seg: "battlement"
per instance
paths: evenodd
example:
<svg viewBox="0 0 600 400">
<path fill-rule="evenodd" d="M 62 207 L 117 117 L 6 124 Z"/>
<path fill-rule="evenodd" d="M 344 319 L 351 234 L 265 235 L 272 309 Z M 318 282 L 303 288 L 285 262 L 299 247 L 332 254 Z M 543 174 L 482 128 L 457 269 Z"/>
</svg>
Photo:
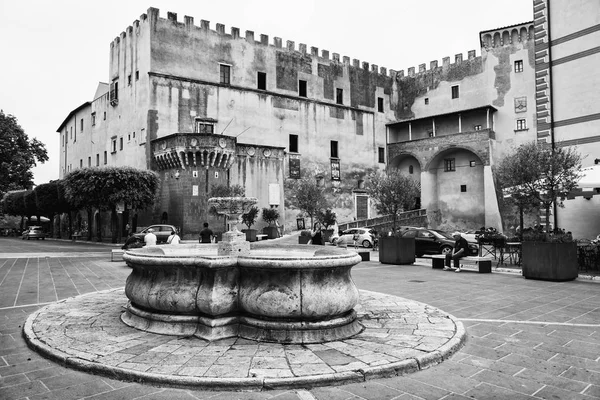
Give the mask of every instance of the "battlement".
<svg viewBox="0 0 600 400">
<path fill-rule="evenodd" d="M 492 48 L 509 45 L 513 45 L 531 40 L 534 41 L 534 25 L 532 21 L 522 23 L 498 28 L 480 32 L 480 38 L 481 48 L 486 50 L 486 51 Z"/>
<path fill-rule="evenodd" d="M 451 58 L 448 56 L 443 58 L 441 66 L 439 64 L 438 60 L 429 61 L 429 70 L 426 63 L 418 64 L 418 70 L 413 67 L 408 67 L 406 74 L 404 70 L 395 71 L 391 69 L 391 75 L 394 79 L 399 80 L 407 78 L 415 78 L 427 73 L 440 69 L 444 70 L 461 65 L 463 63 L 472 62 L 475 60 L 481 60 L 481 57 L 476 56 L 476 50 L 470 50 L 467 54 L 467 59 L 464 61 L 462 52 L 454 55 L 454 63 L 450 62 Z"/>
<path fill-rule="evenodd" d="M 159 14 L 159 9 L 151 7 L 143 15 L 130 26 L 111 42 L 111 48 L 119 45 L 122 40 L 131 35 L 144 23 L 154 24 L 159 22 L 164 22 L 171 23 L 174 28 L 179 29 L 184 29 L 189 31 L 197 30 L 235 40 L 244 40 L 249 43 L 255 45 L 269 46 L 291 52 L 296 52 L 313 57 L 320 61 L 344 64 L 359 69 L 361 68 L 375 74 L 392 77 L 393 70 L 389 70 L 385 67 L 379 67 L 378 65 L 356 59 L 351 60 L 349 56 L 342 56 L 338 53 L 332 53 L 328 50 L 322 49 L 320 52 L 318 47 L 310 47 L 300 42 L 296 49 L 296 42 L 291 40 L 285 41 L 285 46 L 282 38 L 274 36 L 271 43 L 269 36 L 261 33 L 257 40 L 254 31 L 246 30 L 242 37 L 240 28 L 232 26 L 227 34 L 225 25 L 220 23 L 216 23 L 215 30 L 211 30 L 210 25 L 210 21 L 205 20 L 201 20 L 199 25 L 194 25 L 194 17 L 188 16 L 184 16 L 183 21 L 179 23 L 177 13 L 171 12 L 167 12 L 167 18 L 161 18 Z"/>
</svg>

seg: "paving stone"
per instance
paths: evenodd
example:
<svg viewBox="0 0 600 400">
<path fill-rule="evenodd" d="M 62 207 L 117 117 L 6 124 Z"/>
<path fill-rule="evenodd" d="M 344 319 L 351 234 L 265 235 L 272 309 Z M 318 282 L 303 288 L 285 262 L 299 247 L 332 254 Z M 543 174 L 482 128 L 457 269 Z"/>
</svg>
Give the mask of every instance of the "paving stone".
<svg viewBox="0 0 600 400">
<path fill-rule="evenodd" d="M 0 388 L 12 386 L 28 382 L 30 382 L 30 379 L 24 374 L 18 374 L 0 378 Z"/>
<path fill-rule="evenodd" d="M 99 380 L 92 380 L 94 381 L 89 381 L 83 384 L 72 385 L 59 389 L 51 389 L 51 392 L 42 393 L 29 397 L 29 400 L 73 400 L 108 392 L 112 389 L 109 385 Z"/>
<path fill-rule="evenodd" d="M 380 384 L 381 383 L 367 381 L 367 382 L 344 385 L 343 390 L 356 395 L 364 399 L 376 399 L 378 400 L 393 399 L 402 394 L 402 392 L 394 388 Z"/>
<path fill-rule="evenodd" d="M 399 391 L 408 393 L 426 400 L 435 400 L 445 398 L 450 392 L 444 389 L 430 385 L 426 383 L 420 382 L 409 377 L 403 376 L 405 377 L 397 377 L 380 380 L 380 383 L 386 386 L 394 388 Z"/>
<path fill-rule="evenodd" d="M 591 396 L 570 391 L 563 390 L 556 387 L 550 386 L 546 386 L 536 393 L 536 398 L 547 399 L 556 399 L 560 400 L 564 399 L 575 400 L 589 400 L 598 399 L 598 397 Z"/>
<path fill-rule="evenodd" d="M 559 376 L 555 376 L 538 371 L 533 370 L 525 368 L 514 375 L 524 379 L 528 379 L 532 381 L 542 383 L 546 385 L 550 385 L 558 388 L 575 392 L 581 392 L 590 384 L 583 382 L 581 382 Z"/>
<path fill-rule="evenodd" d="M 477 385 L 473 388 L 464 393 L 464 396 L 474 399 L 499 400 L 504 400 L 508 399 L 513 400 L 530 400 L 534 399 L 534 397 L 505 388 L 485 383 L 482 383 Z"/>
<path fill-rule="evenodd" d="M 536 381 L 523 378 L 519 376 L 513 376 L 496 372 L 495 371 L 483 370 L 472 377 L 472 378 L 498 386 L 513 390 L 513 391 L 525 394 L 532 395 L 545 385 Z"/>
<path fill-rule="evenodd" d="M 600 372 L 591 371 L 584 369 L 575 367 L 571 367 L 561 374 L 562 377 L 577 380 L 579 381 L 591 383 L 595 385 L 600 385 Z"/>
<path fill-rule="evenodd" d="M 0 399 L 14 399 L 28 397 L 45 392 L 48 392 L 48 390 L 41 382 L 37 381 L 27 382 L 11 386 L 5 387 L 0 387 Z"/>
<path fill-rule="evenodd" d="M 523 367 L 557 376 L 564 372 L 568 367 L 559 363 L 544 361 L 514 353 L 501 359 L 502 362 L 510 364 L 517 365 Z"/>
<path fill-rule="evenodd" d="M 39 379 L 49 390 L 53 390 L 63 388 L 70 386 L 77 385 L 85 382 L 89 382 L 95 380 L 95 378 L 93 375 L 75 371 L 70 373 L 44 378 Z"/>
</svg>

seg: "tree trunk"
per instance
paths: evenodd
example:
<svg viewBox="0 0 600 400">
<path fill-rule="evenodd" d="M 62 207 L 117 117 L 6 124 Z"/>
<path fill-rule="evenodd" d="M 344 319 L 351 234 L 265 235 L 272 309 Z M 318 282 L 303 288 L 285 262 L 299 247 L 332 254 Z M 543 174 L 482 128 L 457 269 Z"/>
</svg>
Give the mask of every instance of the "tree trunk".
<svg viewBox="0 0 600 400">
<path fill-rule="evenodd" d="M 56 215 L 57 221 L 56 238 L 60 238 L 59 239 L 62 237 L 61 233 L 61 213 L 57 213 L 57 217 Z"/>
<path fill-rule="evenodd" d="M 50 213 L 49 216 L 50 222 L 49 237 L 54 237 L 54 218 L 55 214 L 54 213 Z"/>
<path fill-rule="evenodd" d="M 88 208 L 87 211 L 87 219 L 88 223 L 87 236 L 87 240 L 90 241 L 92 240 L 92 230 L 93 214 L 93 210 L 92 208 Z"/>
<path fill-rule="evenodd" d="M 101 242 L 102 240 L 102 231 L 101 216 L 102 214 L 100 210 L 98 210 L 96 221 L 96 240 L 97 242 Z"/>
<path fill-rule="evenodd" d="M 70 211 L 67 213 L 68 217 L 68 238 L 72 238 L 73 230 L 73 224 L 72 211 Z"/>
<path fill-rule="evenodd" d="M 523 205 L 520 205 L 519 208 L 519 225 L 520 223 L 519 236 L 520 242 L 524 241 L 523 240 L 524 218 L 524 209 Z"/>
<path fill-rule="evenodd" d="M 549 231 L 549 219 L 550 209 L 550 205 L 545 205 L 545 215 L 546 217 L 545 230 L 547 234 Z M 555 229 L 558 227 L 554 227 Z"/>
<path fill-rule="evenodd" d="M 111 212 L 111 227 L 112 239 L 112 243 L 117 243 L 118 235 L 118 228 L 119 230 L 118 224 L 118 220 L 117 216 L 116 207 L 113 206 Z"/>
</svg>

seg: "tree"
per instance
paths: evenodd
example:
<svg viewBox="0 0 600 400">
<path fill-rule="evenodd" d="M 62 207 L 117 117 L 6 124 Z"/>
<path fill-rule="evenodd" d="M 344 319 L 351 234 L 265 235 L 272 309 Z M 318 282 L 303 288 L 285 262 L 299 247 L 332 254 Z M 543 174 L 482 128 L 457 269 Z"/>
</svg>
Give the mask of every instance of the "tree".
<svg viewBox="0 0 600 400">
<path fill-rule="evenodd" d="M 420 184 L 412 178 L 403 174 L 398 169 L 390 169 L 387 173 L 377 172 L 370 175 L 367 189 L 370 196 L 374 199 L 376 208 L 380 214 L 387 215 L 392 215 L 394 231 L 396 228 L 397 218 L 401 212 L 414 207 L 417 198 L 420 194 Z"/>
<path fill-rule="evenodd" d="M 497 169 L 497 177 L 500 187 L 505 195 L 515 198 L 515 201 L 525 204 L 535 202 L 542 205 L 545 210 L 546 220 L 546 231 L 549 231 L 549 220 L 550 208 L 554 205 L 562 207 L 562 202 L 556 200 L 564 197 L 575 188 L 580 177 L 579 173 L 581 169 L 581 156 L 574 149 L 566 147 L 559 147 L 553 148 L 546 144 L 539 144 L 534 142 L 521 145 L 515 152 L 504 159 Z"/>
<path fill-rule="evenodd" d="M 314 227 L 314 218 L 317 217 L 319 212 L 328 208 L 328 203 L 325 196 L 323 187 L 319 186 L 315 178 L 308 176 L 294 182 L 291 189 L 292 193 L 290 200 L 290 204 L 307 214 L 308 214 L 311 220 L 311 227 Z"/>
<path fill-rule="evenodd" d="M 112 210 L 111 220 L 113 244 L 117 242 L 119 232 L 116 211 L 117 204 L 122 203 L 127 205 L 134 209 L 144 209 L 154 203 L 158 186 L 158 177 L 153 171 L 141 170 L 130 167 L 105 167 L 101 168 L 87 168 L 75 170 L 65 177 L 64 182 L 66 199 L 78 209 L 96 208 L 100 210 Z M 101 240 L 100 224 L 98 224 L 97 239 Z"/>
<path fill-rule="evenodd" d="M 325 230 L 327 230 L 337 222 L 337 218 L 336 213 L 331 210 L 332 209 L 328 209 L 324 211 L 319 211 L 317 217 L 318 221 L 322 224 Z"/>
<path fill-rule="evenodd" d="M 3 212 L 8 215 L 21 217 L 20 230 L 23 230 L 23 226 L 24 218 L 26 214 L 25 202 L 25 198 L 27 191 L 24 190 L 20 191 L 14 191 L 6 193 L 3 198 L 2 203 Z"/>
<path fill-rule="evenodd" d="M 30 140 L 21 127 L 15 117 L 0 110 L 0 196 L 9 191 L 14 190 L 27 189 L 33 187 L 33 174 L 31 170 L 39 162 L 43 163 L 49 160 L 46 149 L 43 143 L 34 138 Z"/>
<path fill-rule="evenodd" d="M 255 223 L 258 216 L 259 211 L 258 207 L 254 206 L 252 206 L 248 212 L 243 214 L 242 213 L 241 219 L 242 217 L 242 222 L 250 229 Z"/>
<path fill-rule="evenodd" d="M 54 236 L 54 218 L 56 214 L 67 213 L 71 211 L 71 208 L 64 196 L 64 189 L 61 180 L 54 180 L 47 183 L 36 186 L 34 192 L 36 195 L 37 208 L 41 214 L 48 217 L 51 221 L 50 232 L 51 236 Z M 60 228 L 57 236 L 60 237 Z M 87 240 L 91 240 L 90 236 Z"/>
</svg>

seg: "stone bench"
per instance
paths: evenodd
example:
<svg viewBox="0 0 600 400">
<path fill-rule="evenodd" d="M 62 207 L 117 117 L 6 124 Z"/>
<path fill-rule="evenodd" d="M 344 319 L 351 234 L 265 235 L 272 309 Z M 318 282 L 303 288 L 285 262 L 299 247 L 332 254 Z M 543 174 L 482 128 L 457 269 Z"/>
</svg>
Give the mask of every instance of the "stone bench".
<svg viewBox="0 0 600 400">
<path fill-rule="evenodd" d="M 266 234 L 257 234 L 256 236 L 256 240 L 258 241 L 267 239 L 268 237 L 268 235 Z"/>
<path fill-rule="evenodd" d="M 124 253 L 124 250 L 120 249 L 112 249 L 111 252 L 111 262 L 114 261 L 123 261 L 123 259 L 122 257 Z"/>
<path fill-rule="evenodd" d="M 474 262 L 478 264 L 478 273 L 491 273 L 491 265 L 492 257 L 467 256 L 460 259 L 461 264 L 464 262 Z M 445 255 L 439 254 L 434 255 L 427 255 L 423 257 L 432 258 L 432 269 L 443 269 L 445 261 Z"/>
<path fill-rule="evenodd" d="M 72 242 L 73 241 L 77 241 L 77 240 L 82 238 L 82 235 L 80 234 L 75 234 L 71 235 Z"/>
</svg>

